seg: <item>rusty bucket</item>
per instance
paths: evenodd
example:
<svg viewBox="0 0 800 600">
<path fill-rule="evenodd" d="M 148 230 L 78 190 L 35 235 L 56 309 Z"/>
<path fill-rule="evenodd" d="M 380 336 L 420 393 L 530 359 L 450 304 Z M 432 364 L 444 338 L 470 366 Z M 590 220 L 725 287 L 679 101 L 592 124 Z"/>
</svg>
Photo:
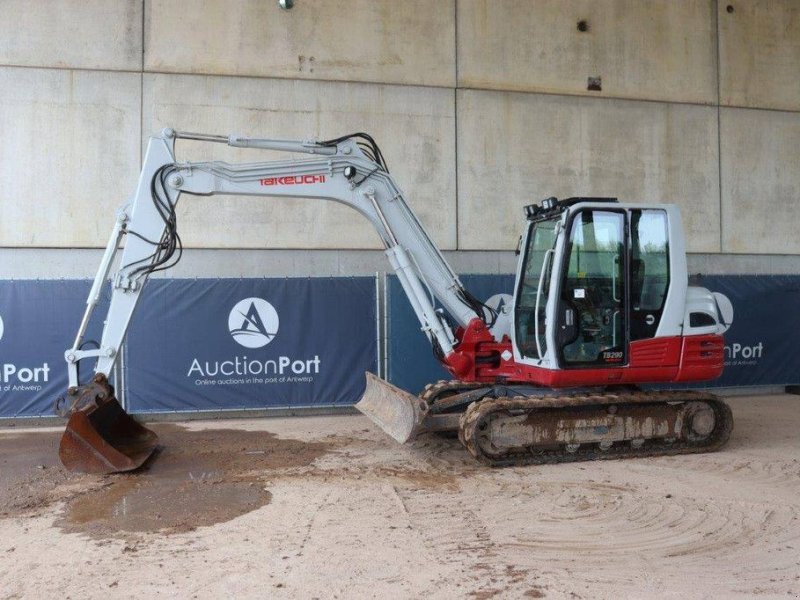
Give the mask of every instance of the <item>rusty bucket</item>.
<svg viewBox="0 0 800 600">
<path fill-rule="evenodd" d="M 70 471 L 88 473 L 112 473 L 129 471 L 139 468 L 154 452 L 158 444 L 158 436 L 128 415 L 114 396 L 114 391 L 103 374 L 97 374 L 92 383 L 70 390 L 69 396 L 73 398 L 72 404 L 66 413 L 70 417 L 60 443 L 59 457 L 63 465 Z"/>
</svg>

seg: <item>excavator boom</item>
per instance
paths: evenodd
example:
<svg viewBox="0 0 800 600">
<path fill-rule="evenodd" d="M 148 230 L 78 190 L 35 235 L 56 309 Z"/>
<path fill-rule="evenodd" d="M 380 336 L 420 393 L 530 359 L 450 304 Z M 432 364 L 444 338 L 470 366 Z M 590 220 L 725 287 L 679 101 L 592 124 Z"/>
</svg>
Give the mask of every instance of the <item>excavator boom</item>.
<svg viewBox="0 0 800 600">
<path fill-rule="evenodd" d="M 158 444 L 155 434 L 137 423 L 120 408 L 106 379 L 116 361 L 133 314 L 150 274 L 173 265 L 181 256 L 175 208 L 181 195 L 231 194 L 270 197 L 314 198 L 342 203 L 362 214 L 374 227 L 383 244 L 388 259 L 416 313 L 421 328 L 441 356 L 453 355 L 456 339 L 451 322 L 436 310 L 435 301 L 443 305 L 457 326 L 466 326 L 472 320 L 486 318 L 482 304 L 470 296 L 405 202 L 402 193 L 390 175 L 377 144 L 367 134 L 355 134 L 323 142 L 264 139 L 178 132 L 168 128 L 150 139 L 134 198 L 120 209 L 87 301 L 87 307 L 72 348 L 65 352 L 70 384 L 65 398 L 59 400 L 61 413 L 70 418 L 62 444 L 62 462 L 71 469 L 115 472 L 139 467 Z M 313 158 L 234 165 L 223 162 L 177 162 L 174 149 L 176 139 L 189 139 L 240 147 L 308 154 Z M 382 407 L 404 406 L 408 399 L 384 382 L 371 381 L 362 408 L 377 419 Z M 111 279 L 112 295 L 99 348 L 84 348 L 83 338 L 107 279 Z M 87 359 L 95 359 L 94 380 L 86 384 L 79 381 L 79 362 Z M 126 238 L 118 268 L 111 271 L 122 239 Z M 98 378 L 104 383 L 98 391 Z"/>
</svg>

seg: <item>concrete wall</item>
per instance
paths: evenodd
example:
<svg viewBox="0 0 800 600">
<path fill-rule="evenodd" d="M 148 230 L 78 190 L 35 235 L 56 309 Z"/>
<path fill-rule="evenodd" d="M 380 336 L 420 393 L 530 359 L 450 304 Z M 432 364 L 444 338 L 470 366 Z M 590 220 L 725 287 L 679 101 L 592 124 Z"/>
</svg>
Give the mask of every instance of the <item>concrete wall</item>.
<svg viewBox="0 0 800 600">
<path fill-rule="evenodd" d="M 139 172 L 140 76 L 134 73 L 67 69 L 0 67 L 0 238 L 3 246 L 102 246 L 109 235 L 116 206 L 133 191 Z"/>
<path fill-rule="evenodd" d="M 800 4 L 795 0 L 749 0 L 745 2 L 720 2 L 719 7 L 720 94 L 722 105 L 800 111 Z"/>
<path fill-rule="evenodd" d="M 44 276 L 60 263 L 66 276 L 86 276 L 96 267 L 71 248 L 103 246 L 116 208 L 133 192 L 146 136 L 165 125 L 217 133 L 241 133 L 277 137 L 329 137 L 364 129 L 376 136 L 393 171 L 425 226 L 462 271 L 505 270 L 521 227 L 523 205 L 551 195 L 615 195 L 626 201 L 676 202 L 683 208 L 691 264 L 706 271 L 784 271 L 798 263 L 772 255 L 800 255 L 794 224 L 800 214 L 800 177 L 796 155 L 800 142 L 800 5 L 794 0 L 698 0 L 641 2 L 634 0 L 296 0 L 292 11 L 281 11 L 274 0 L 6 0 L 0 25 L 0 259 L 0 276 Z M 183 199 L 178 225 L 187 246 L 210 249 L 187 255 L 188 274 L 239 274 L 237 263 L 273 258 L 285 273 L 338 274 L 373 269 L 378 239 L 357 216 L 342 207 L 309 201 L 219 198 Z M 248 160 L 254 154 L 184 142 L 178 148 L 180 158 Z M 256 248 L 297 249 L 296 260 L 279 250 L 258 252 Z"/>
<path fill-rule="evenodd" d="M 716 110 L 711 107 L 683 104 L 629 101 L 459 89 L 458 103 L 459 175 L 459 246 L 470 249 L 507 248 L 517 240 L 522 216 L 521 205 L 551 195 L 559 197 L 580 196 L 614 196 L 626 202 L 672 202 L 681 206 L 690 252 L 708 252 L 720 249 L 719 165 Z M 484 227 L 490 217 L 493 227 Z M 496 214 L 486 214 L 489 206 Z"/>
<path fill-rule="evenodd" d="M 455 147 L 453 91 L 443 88 L 399 86 L 392 85 L 210 76 L 195 76 L 147 73 L 144 78 L 143 132 L 155 132 L 169 125 L 180 130 L 224 133 L 237 132 L 269 132 L 271 137 L 297 139 L 336 137 L 336 132 L 368 131 L 378 140 L 394 175 L 401 184 L 435 241 L 446 249 L 456 248 L 456 221 L 448 216 L 456 213 L 454 156 Z M 186 197 L 181 201 L 179 217 L 185 243 L 190 246 L 273 248 L 379 248 L 380 240 L 368 222 L 343 205 L 315 200 L 226 197 Z M 265 160 L 266 153 L 197 142 L 179 142 L 178 154 L 239 162 Z"/>
<path fill-rule="evenodd" d="M 643 2 L 639 0 L 536 0 L 535 4 L 529 0 L 463 0 L 458 2 L 458 81 L 462 87 L 567 94 L 596 95 L 587 89 L 588 77 L 600 77 L 603 96 L 711 104 L 716 103 L 716 25 L 714 4 L 705 0 L 695 0 Z"/>
<path fill-rule="evenodd" d="M 143 4 L 141 0 L 3 0 L 0 22 L 0 64 L 5 65 L 39 67 L 118 70 L 142 70 L 142 26 Z"/>
<path fill-rule="evenodd" d="M 432 2 L 428 0 L 299 0 L 291 11 L 280 11 L 273 0 L 207 0 L 200 2 L 177 2 L 173 0 L 148 0 L 145 15 L 145 70 L 150 71 L 345 81 L 355 81 L 453 87 L 455 80 L 455 2 Z"/>
</svg>

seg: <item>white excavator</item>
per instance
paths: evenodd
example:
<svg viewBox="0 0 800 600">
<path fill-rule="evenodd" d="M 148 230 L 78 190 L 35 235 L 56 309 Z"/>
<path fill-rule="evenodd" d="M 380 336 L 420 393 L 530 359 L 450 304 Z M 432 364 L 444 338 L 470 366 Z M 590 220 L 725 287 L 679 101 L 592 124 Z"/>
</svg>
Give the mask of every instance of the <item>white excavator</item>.
<svg viewBox="0 0 800 600">
<path fill-rule="evenodd" d="M 175 265 L 182 252 L 175 209 L 180 196 L 224 194 L 333 200 L 354 208 L 372 224 L 436 357 L 454 378 L 428 385 L 418 396 L 402 390 L 368 372 L 364 396 L 355 406 L 401 444 L 426 431 L 455 431 L 469 452 L 484 463 L 497 466 L 713 451 L 727 443 L 733 424 L 730 408 L 720 399 L 703 391 L 643 389 L 642 385 L 709 381 L 721 375 L 724 361 L 723 334 L 733 321 L 732 305 L 724 295 L 688 285 L 684 240 L 678 207 L 667 204 L 622 204 L 611 198 L 548 199 L 525 207 L 514 294 L 490 305 L 469 293 L 420 224 L 391 175 L 377 143 L 367 134 L 357 133 L 325 141 L 296 141 L 189 133 L 166 129 L 150 139 L 135 195 L 118 213 L 73 346 L 65 354 L 69 376 L 69 391 L 56 402 L 56 412 L 70 418 L 60 446 L 60 459 L 70 471 L 117 472 L 140 468 L 158 445 L 157 435 L 127 414 L 116 399 L 108 377 L 119 355 L 132 315 L 152 273 Z M 178 138 L 232 146 L 310 154 L 310 158 L 241 164 L 176 161 L 174 145 Z M 109 277 L 112 293 L 100 343 L 88 348 L 83 336 Z M 96 360 L 90 381 L 79 381 L 79 363 L 86 358 Z M 124 237 L 120 262 L 114 260 Z"/>
</svg>

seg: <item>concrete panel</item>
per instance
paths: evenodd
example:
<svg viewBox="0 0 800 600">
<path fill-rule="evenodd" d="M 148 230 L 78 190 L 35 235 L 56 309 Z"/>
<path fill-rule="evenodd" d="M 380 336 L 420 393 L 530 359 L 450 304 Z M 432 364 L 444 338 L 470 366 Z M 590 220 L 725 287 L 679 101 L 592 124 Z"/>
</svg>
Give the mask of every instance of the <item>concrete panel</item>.
<svg viewBox="0 0 800 600">
<path fill-rule="evenodd" d="M 145 74 L 143 130 L 146 136 L 168 125 L 180 130 L 294 139 L 327 139 L 358 131 L 370 132 L 379 144 L 394 177 L 406 194 L 406 198 L 434 240 L 444 248 L 455 248 L 455 144 L 453 91 L 444 89 L 364 84 L 182 75 Z M 303 248 L 380 248 L 379 238 L 367 222 L 346 206 L 315 200 L 227 197 L 202 198 L 186 196 L 179 207 L 180 232 L 186 245 L 198 247 Z M 231 148 L 222 145 L 180 141 L 177 150 L 179 160 L 222 159 L 232 161 L 257 161 L 275 158 L 277 153 Z"/>
<path fill-rule="evenodd" d="M 145 62 L 147 70 L 172 72 L 394 83 L 417 85 L 455 86 L 455 2 L 432 2 L 425 0 L 299 0 L 290 11 L 281 10 L 275 0 L 246 0 L 231 2 L 224 0 L 205 0 L 179 4 L 169 0 L 152 0 L 147 3 L 145 34 Z"/>
<path fill-rule="evenodd" d="M 800 113 L 723 108 L 721 112 L 721 156 L 723 247 L 724 252 L 775 254 L 800 254 L 800 235 L 797 230 L 800 219 L 800 170 L 798 166 L 798 149 L 800 145 Z"/>
<path fill-rule="evenodd" d="M 515 247 L 523 222 L 522 206 L 549 196 L 614 196 L 624 202 L 675 203 L 681 206 L 689 251 L 698 252 L 718 251 L 720 246 L 717 114 L 714 107 L 515 93 L 461 90 L 458 97 L 459 248 L 466 249 L 509 249 Z"/>
<path fill-rule="evenodd" d="M 57 67 L 120 70 L 140 70 L 142 65 L 142 20 L 143 0 L 50 0 L 46 1 L 4 0 L 0 6 L 0 65 Z"/>
<path fill-rule="evenodd" d="M 719 1 L 720 71 L 720 95 L 722 104 L 734 106 L 772 108 L 786 110 L 800 110 L 800 3 L 796 0 Z"/>
<path fill-rule="evenodd" d="M 133 190 L 139 170 L 141 79 L 139 74 L 92 71 L 79 71 L 0 67 L 0 204 L 3 208 L 0 220 L 0 246 L 105 246 L 113 224 L 115 210 Z"/>
<path fill-rule="evenodd" d="M 715 103 L 717 86 L 715 65 L 716 43 L 714 4 L 711 0 L 660 1 L 644 2 L 637 0 L 536 0 L 458 0 L 458 73 L 460 86 L 482 88 L 702 103 Z M 588 77 L 600 77 L 602 91 L 587 91 Z M 579 31 L 578 23 L 585 20 L 586 31 Z"/>
</svg>

